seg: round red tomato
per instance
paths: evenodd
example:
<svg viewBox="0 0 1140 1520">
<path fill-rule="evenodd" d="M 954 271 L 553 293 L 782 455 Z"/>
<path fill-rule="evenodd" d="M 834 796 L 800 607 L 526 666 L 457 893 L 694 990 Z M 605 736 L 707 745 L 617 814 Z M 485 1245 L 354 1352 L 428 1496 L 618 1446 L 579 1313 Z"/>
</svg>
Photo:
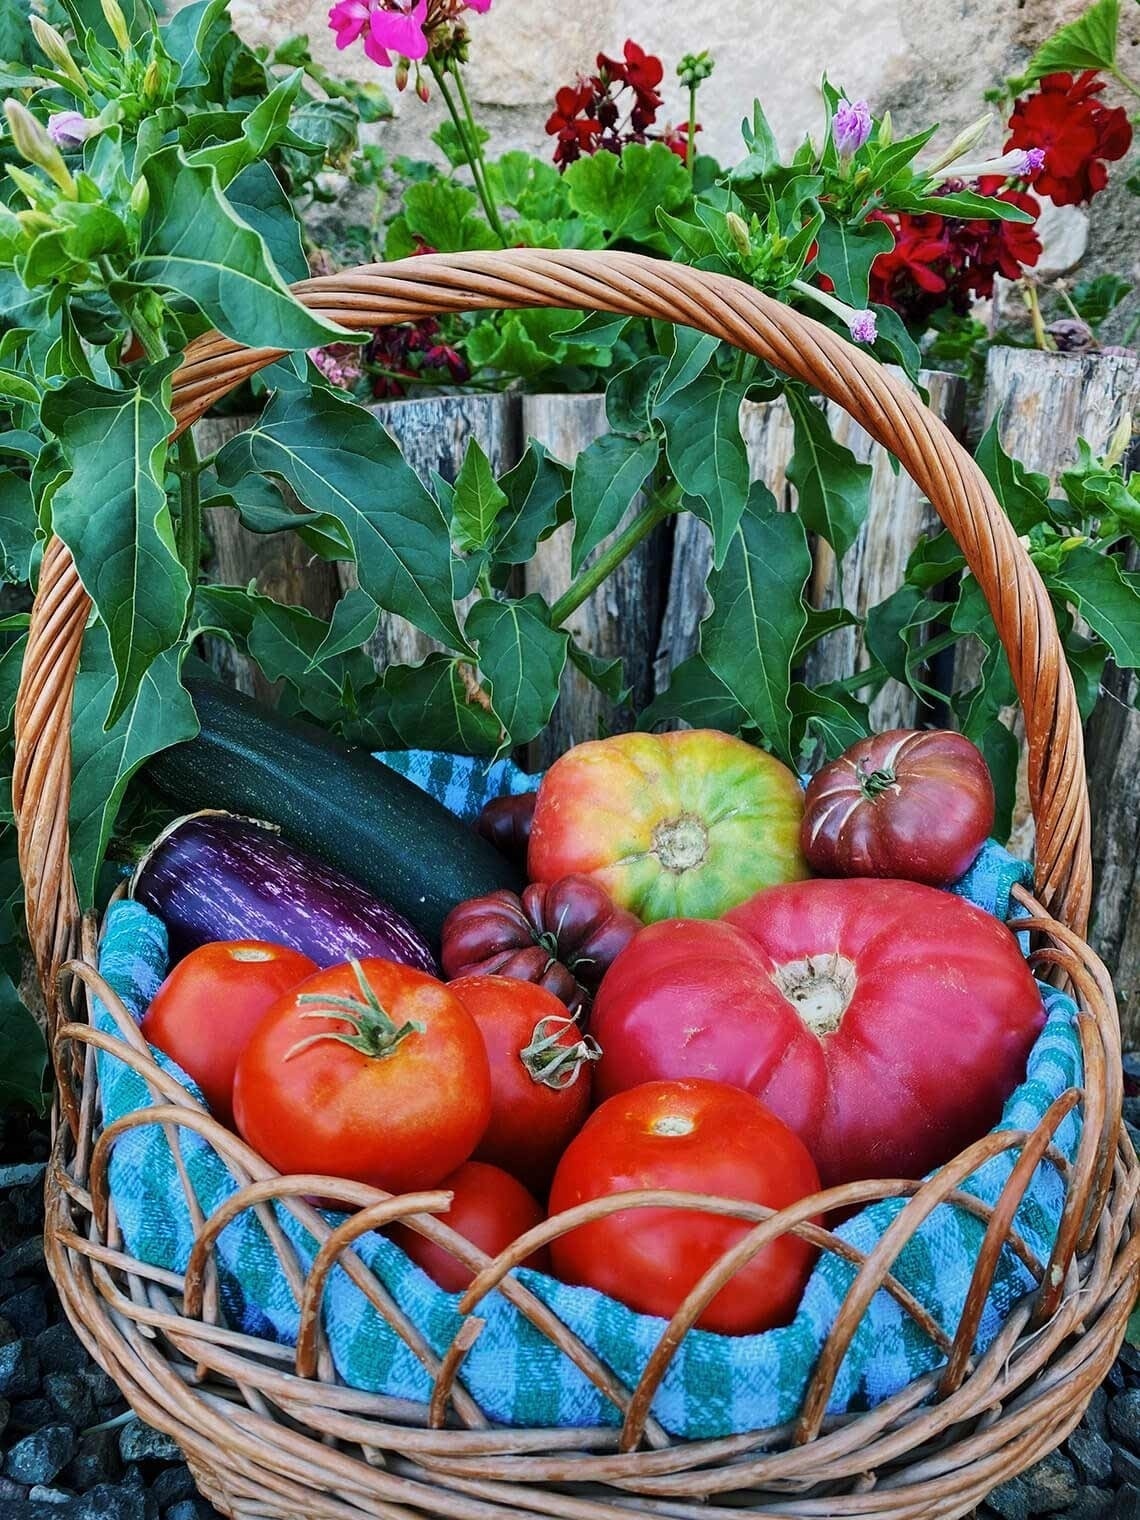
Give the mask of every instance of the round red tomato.
<svg viewBox="0 0 1140 1520">
<path fill-rule="evenodd" d="M 227 1126 L 233 1126 L 232 1091 L 237 1060 L 265 1011 L 283 994 L 319 969 L 314 961 L 294 949 L 258 941 L 211 942 L 192 951 L 176 965 L 154 996 L 140 1027 L 145 1038 L 184 1069 L 201 1088 L 211 1112 Z"/>
<path fill-rule="evenodd" d="M 567 1150 L 554 1177 L 548 1210 L 552 1216 L 593 1199 L 641 1189 L 672 1189 L 783 1208 L 818 1191 L 819 1178 L 810 1154 L 792 1131 L 752 1096 L 717 1081 L 649 1082 L 608 1100 L 594 1113 Z M 566 1282 L 592 1287 L 643 1313 L 670 1318 L 707 1269 L 753 1228 L 746 1223 L 689 1209 L 625 1209 L 559 1236 L 551 1245 L 554 1274 Z M 786 1323 L 794 1316 L 816 1252 L 795 1235 L 785 1235 L 767 1246 L 715 1296 L 697 1322 L 701 1328 L 726 1334 L 749 1334 Z"/>
<path fill-rule="evenodd" d="M 803 849 L 811 869 L 821 875 L 899 878 L 943 887 L 959 879 L 972 864 L 993 828 L 995 808 L 994 790 L 986 762 L 977 748 L 961 734 L 943 730 L 918 731 L 894 730 L 863 739 L 814 776 L 807 789 L 802 834 Z"/>
<path fill-rule="evenodd" d="M 618 957 L 599 990 L 591 1024 L 603 1049 L 595 1086 L 603 1098 L 651 1079 L 700 1076 L 723 1080 L 754 1094 L 793 1128 L 811 1150 L 826 1185 L 867 1177 L 918 1178 L 991 1128 L 1020 1078 L 1044 1017 L 1040 993 L 1009 929 L 963 899 L 912 882 L 816 880 L 770 889 L 716 922 L 678 920 L 650 926 Z"/>
<path fill-rule="evenodd" d="M 531 1193 L 515 1178 L 498 1167 L 470 1160 L 438 1185 L 455 1194 L 448 1213 L 437 1216 L 459 1234 L 494 1258 L 544 1218 L 542 1209 Z M 457 1293 L 466 1290 L 475 1274 L 450 1252 L 407 1227 L 398 1224 L 389 1231 L 392 1239 L 446 1292 Z M 523 1266 L 549 1272 L 549 1252 L 542 1247 L 525 1260 Z"/>
<path fill-rule="evenodd" d="M 532 881 L 551 883 L 575 873 L 595 877 L 614 901 L 647 923 L 674 916 L 716 917 L 761 889 L 807 875 L 798 840 L 804 799 L 797 778 L 775 758 L 739 739 L 710 729 L 659 734 L 631 733 L 578 745 L 552 765 L 539 788 L 527 860 Z"/>
<path fill-rule="evenodd" d="M 491 1072 L 491 1118 L 474 1156 L 506 1170 L 540 1196 L 545 1196 L 555 1165 L 572 1136 L 580 1129 L 591 1103 L 591 1064 L 596 1057 L 596 1045 L 584 1037 L 560 1000 L 540 985 L 501 976 L 473 976 L 456 979 L 448 985 L 477 1023 L 485 1044 Z"/>
<path fill-rule="evenodd" d="M 234 1108 L 239 1133 L 281 1173 L 316 1173 L 356 1180 L 396 1193 L 435 1185 L 474 1152 L 491 1114 L 491 1085 L 486 1052 L 476 1024 L 454 993 L 424 972 L 386 960 L 368 959 L 322 970 L 278 1000 L 266 1014 L 239 1059 L 234 1088 Z"/>
</svg>

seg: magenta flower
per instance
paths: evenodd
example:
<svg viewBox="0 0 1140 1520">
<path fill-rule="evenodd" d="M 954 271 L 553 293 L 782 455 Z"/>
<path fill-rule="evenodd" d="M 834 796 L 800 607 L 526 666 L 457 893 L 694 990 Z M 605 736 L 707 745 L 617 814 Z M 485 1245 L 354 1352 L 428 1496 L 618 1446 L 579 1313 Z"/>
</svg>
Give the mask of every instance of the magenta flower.
<svg viewBox="0 0 1140 1520">
<path fill-rule="evenodd" d="M 483 15 L 488 12 L 493 0 L 466 0 L 467 8 Z"/>
<path fill-rule="evenodd" d="M 329 12 L 329 26 L 336 34 L 336 47 L 342 51 L 357 40 L 367 25 L 371 10 L 370 0 L 339 0 Z"/>
<path fill-rule="evenodd" d="M 832 122 L 834 143 L 839 153 L 845 157 L 851 156 L 866 143 L 871 133 L 872 119 L 868 103 L 863 100 L 852 102 L 842 99 L 838 104 Z"/>
<path fill-rule="evenodd" d="M 385 6 L 372 9 L 370 20 L 370 38 L 380 50 L 397 54 L 413 61 L 420 61 L 427 55 L 429 44 L 424 28 L 428 11 L 428 0 L 387 0 Z"/>
<path fill-rule="evenodd" d="M 78 149 L 94 133 L 99 129 L 99 123 L 84 117 L 81 113 L 74 111 L 66 111 L 49 116 L 47 123 L 48 134 L 58 147 L 66 151 Z"/>
</svg>

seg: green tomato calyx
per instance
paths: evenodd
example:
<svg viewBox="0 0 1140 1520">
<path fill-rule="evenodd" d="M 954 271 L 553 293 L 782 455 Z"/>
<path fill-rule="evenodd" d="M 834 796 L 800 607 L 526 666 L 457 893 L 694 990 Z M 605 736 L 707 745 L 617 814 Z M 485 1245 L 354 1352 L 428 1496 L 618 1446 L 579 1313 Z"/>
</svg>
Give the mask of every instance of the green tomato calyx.
<svg viewBox="0 0 1140 1520">
<path fill-rule="evenodd" d="M 548 1016 L 539 1020 L 534 1029 L 530 1043 L 520 1051 L 520 1058 L 532 1081 L 559 1091 L 569 1088 L 577 1082 L 585 1066 L 600 1059 L 602 1051 L 596 1040 L 584 1034 L 573 1044 L 562 1043 L 566 1030 L 578 1028 L 573 1017 Z"/>
<path fill-rule="evenodd" d="M 409 1020 L 399 1027 L 384 1008 L 368 981 L 358 960 L 349 959 L 361 993 L 360 999 L 321 993 L 300 994 L 296 1002 L 306 1010 L 297 1014 L 300 1019 L 318 1019 L 339 1018 L 350 1025 L 350 1032 L 325 1030 L 297 1041 L 285 1054 L 284 1059 L 289 1060 L 317 1044 L 326 1040 L 341 1043 L 372 1059 L 381 1059 L 390 1055 L 412 1034 L 425 1032 L 426 1026 L 421 1022 Z"/>
<path fill-rule="evenodd" d="M 880 795 L 891 790 L 900 790 L 896 774 L 891 766 L 867 772 L 860 766 L 856 768 L 856 775 L 862 795 L 867 801 L 873 801 Z"/>
</svg>

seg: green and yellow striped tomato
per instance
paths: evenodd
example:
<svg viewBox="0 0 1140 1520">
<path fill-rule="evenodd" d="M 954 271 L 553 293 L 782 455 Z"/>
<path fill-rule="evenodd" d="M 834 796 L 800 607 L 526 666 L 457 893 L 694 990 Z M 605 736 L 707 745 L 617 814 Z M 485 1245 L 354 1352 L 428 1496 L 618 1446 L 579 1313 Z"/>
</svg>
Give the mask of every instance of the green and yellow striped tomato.
<svg viewBox="0 0 1140 1520">
<path fill-rule="evenodd" d="M 546 774 L 539 790 L 528 854 L 529 874 L 534 881 L 552 882 L 571 874 L 587 874 L 602 883 L 614 901 L 648 923 L 672 917 L 716 918 L 764 888 L 804 878 L 808 874 L 799 843 L 804 798 L 796 776 L 776 758 L 739 739 L 711 729 L 657 734 L 632 733 L 579 745 L 560 758 Z"/>
</svg>

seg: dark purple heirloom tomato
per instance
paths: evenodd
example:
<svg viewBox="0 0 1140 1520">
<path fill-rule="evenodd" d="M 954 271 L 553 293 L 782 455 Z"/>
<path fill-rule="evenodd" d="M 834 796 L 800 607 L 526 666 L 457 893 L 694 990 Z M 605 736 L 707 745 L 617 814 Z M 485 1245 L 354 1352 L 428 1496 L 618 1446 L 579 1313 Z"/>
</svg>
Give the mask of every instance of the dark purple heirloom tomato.
<svg viewBox="0 0 1140 1520">
<path fill-rule="evenodd" d="M 801 840 L 810 869 L 819 875 L 899 878 L 943 887 L 959 879 L 972 864 L 994 826 L 994 790 L 986 762 L 976 747 L 961 734 L 943 730 L 918 731 L 894 730 L 860 741 L 822 769 L 807 787 Z"/>
</svg>

